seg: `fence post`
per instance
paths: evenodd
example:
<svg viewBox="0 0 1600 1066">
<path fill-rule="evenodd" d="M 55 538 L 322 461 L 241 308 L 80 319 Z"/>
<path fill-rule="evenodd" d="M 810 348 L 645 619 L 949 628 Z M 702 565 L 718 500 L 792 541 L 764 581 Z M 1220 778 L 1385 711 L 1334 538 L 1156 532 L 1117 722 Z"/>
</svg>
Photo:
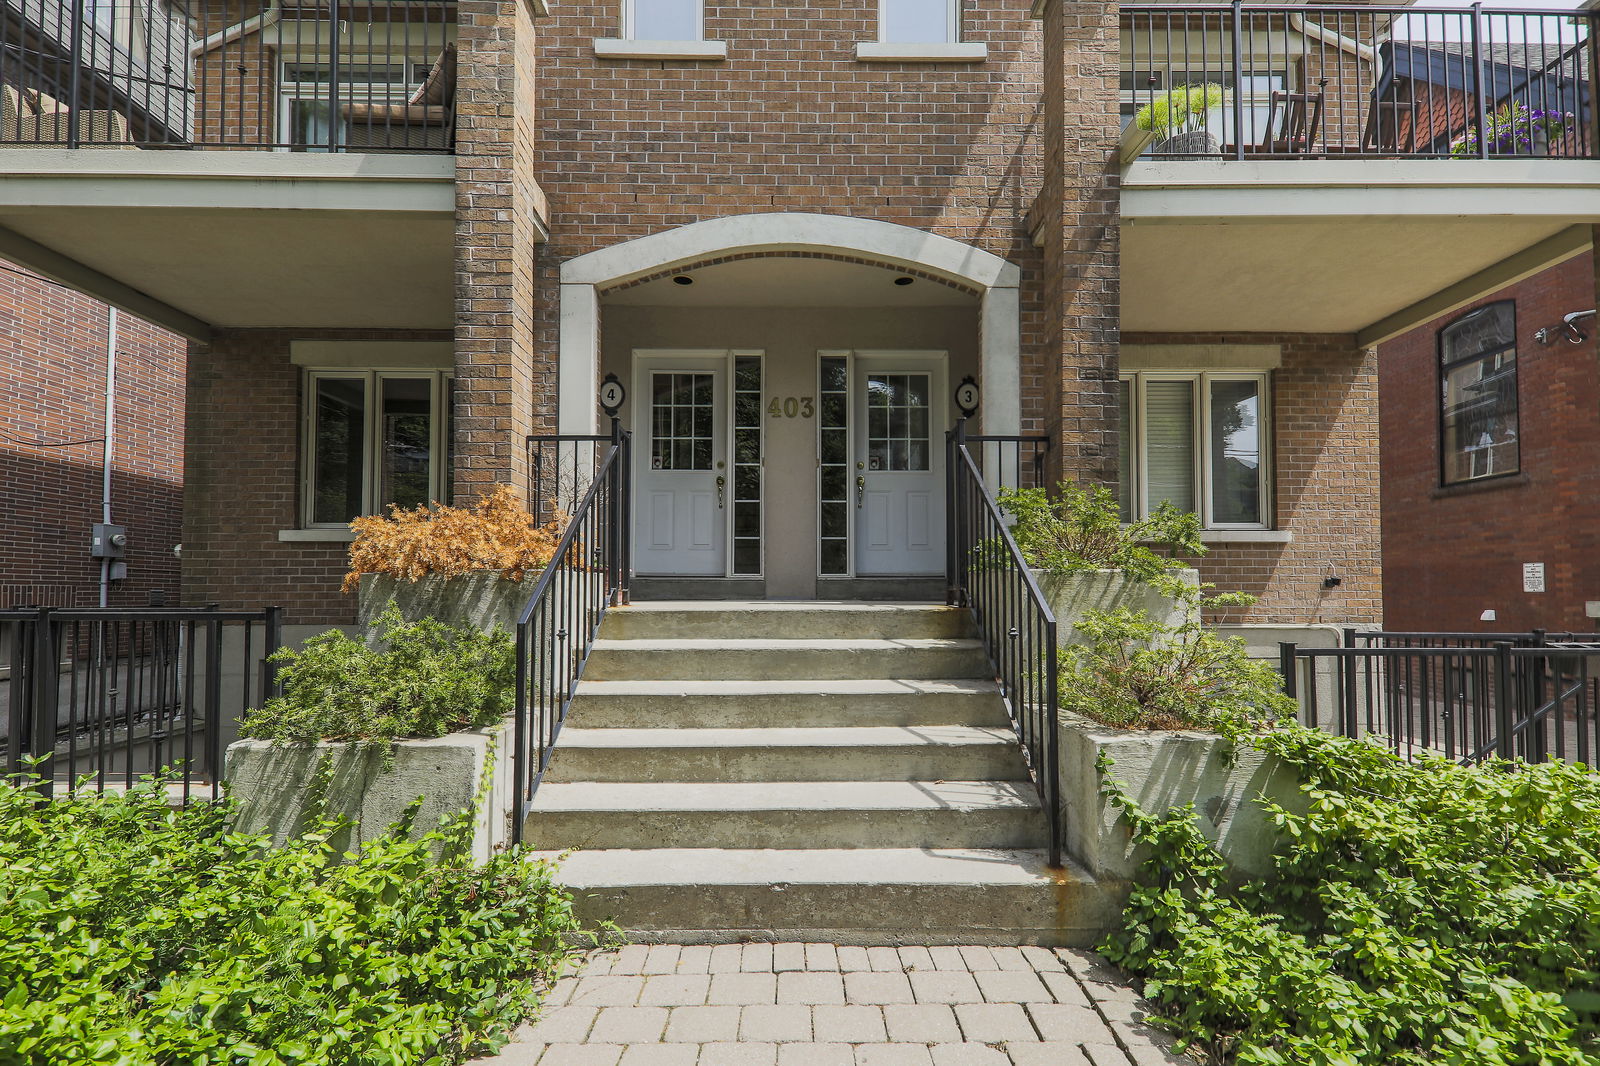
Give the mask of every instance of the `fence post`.
<svg viewBox="0 0 1600 1066">
<path fill-rule="evenodd" d="M 67 96 L 67 147 L 72 150 L 81 146 L 80 116 L 83 105 L 82 96 L 82 69 L 85 62 L 84 47 L 84 28 L 85 0 L 72 0 L 69 31 L 70 51 L 69 82 Z"/>
<path fill-rule="evenodd" d="M 330 45 L 329 50 L 329 117 L 328 152 L 339 152 L 339 134 L 342 127 L 341 109 L 339 100 L 340 88 L 341 22 L 340 0 L 329 0 Z"/>
<path fill-rule="evenodd" d="M 1231 62 L 1235 155 L 1236 160 L 1244 160 L 1245 154 L 1244 110 L 1241 87 L 1243 73 L 1241 59 L 1243 48 L 1242 19 L 1242 0 L 1232 0 L 1231 40 Z M 1272 131 L 1268 130 L 1266 135 L 1271 136 Z"/>
<path fill-rule="evenodd" d="M 1049 806 L 1049 841 L 1048 864 L 1053 867 L 1061 867 L 1065 828 L 1061 797 L 1060 740 L 1057 657 L 1058 651 L 1058 622 L 1051 621 L 1045 625 L 1045 654 L 1046 702 L 1043 726 L 1047 732 L 1045 740 L 1046 762 L 1046 775 L 1045 801 Z"/>
<path fill-rule="evenodd" d="M 1592 159 L 1600 156 L 1600 42 L 1596 42 L 1595 29 L 1600 16 L 1591 11 L 1577 13 L 1584 21 L 1587 33 L 1585 44 L 1588 61 L 1589 80 L 1588 87 L 1590 110 L 1590 120 L 1584 133 L 1588 143 L 1579 154 L 1583 157 Z M 1583 98 L 1580 90 L 1576 110 L 1581 113 Z"/>
<path fill-rule="evenodd" d="M 273 605 L 266 608 L 264 642 L 265 646 L 261 677 L 261 698 L 264 703 L 280 693 L 278 687 L 278 665 L 270 659 L 282 645 L 282 606 Z"/>
<path fill-rule="evenodd" d="M 1482 5 L 1481 0 L 1471 6 L 1471 42 L 1473 66 L 1473 107 L 1476 113 L 1476 126 L 1478 133 L 1480 159 L 1489 158 L 1489 133 L 1487 123 L 1488 116 L 1484 82 L 1483 53 L 1481 33 L 1481 17 Z"/>
<path fill-rule="evenodd" d="M 1494 643 L 1496 655 L 1495 664 L 1495 686 L 1494 693 L 1497 736 L 1496 741 L 1497 753 L 1501 758 L 1509 760 L 1514 758 L 1513 716 L 1512 709 L 1514 698 L 1511 672 L 1512 646 L 1511 642 L 1499 641 Z"/>
<path fill-rule="evenodd" d="M 620 575 L 622 584 L 619 601 L 623 605 L 631 603 L 631 558 L 633 501 L 632 496 L 632 433 L 623 432 L 620 460 L 619 482 L 621 489 L 621 530 Z"/>
<path fill-rule="evenodd" d="M 24 749 L 27 754 L 42 759 L 31 771 L 41 778 L 38 790 L 47 797 L 53 795 L 54 788 L 52 760 L 54 755 L 58 710 L 58 665 L 52 608 L 40 607 L 33 649 L 33 668 L 32 717 Z"/>
<path fill-rule="evenodd" d="M 964 480 L 959 477 L 957 469 L 960 449 L 965 443 L 967 418 L 963 415 L 947 434 L 946 479 L 946 550 L 947 606 L 961 606 L 963 602 L 962 592 L 963 562 L 964 556 L 959 540 L 964 525 L 962 521 L 961 490 Z"/>
<path fill-rule="evenodd" d="M 622 502 L 620 496 L 621 478 L 620 464 L 622 457 L 622 433 L 620 419 L 614 415 L 610 419 L 611 446 L 615 453 L 608 478 L 611 482 L 608 493 L 608 503 L 606 521 L 608 525 L 607 538 L 608 544 L 607 579 L 611 587 L 607 589 L 607 603 L 613 605 L 620 603 L 621 582 L 620 565 L 622 531 L 620 527 Z"/>
</svg>

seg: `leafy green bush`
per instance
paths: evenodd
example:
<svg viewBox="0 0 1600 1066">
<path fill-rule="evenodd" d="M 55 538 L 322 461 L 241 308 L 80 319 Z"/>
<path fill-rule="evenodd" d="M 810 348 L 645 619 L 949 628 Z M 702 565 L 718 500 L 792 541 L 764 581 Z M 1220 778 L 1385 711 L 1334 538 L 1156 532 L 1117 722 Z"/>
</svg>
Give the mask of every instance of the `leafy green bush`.
<svg viewBox="0 0 1600 1066">
<path fill-rule="evenodd" d="M 1172 89 L 1143 106 L 1135 114 L 1135 124 L 1138 129 L 1150 131 L 1159 136 L 1168 137 L 1201 127 L 1208 111 L 1222 105 L 1226 99 L 1223 87 L 1215 83 L 1206 83 L 1199 85 L 1187 85 Z"/>
<path fill-rule="evenodd" d="M 119 795 L 50 800 L 23 788 L 0 786 L 0 1062 L 25 1066 L 226 1064 L 230 1066 L 450 1066 L 478 1048 L 495 1049 L 530 1011 L 567 955 L 566 938 L 578 932 L 567 894 L 552 882 L 553 868 L 508 851 L 481 867 L 437 865 L 428 844 L 443 838 L 447 851 L 460 852 L 470 840 L 471 818 L 464 816 L 426 840 L 406 841 L 404 825 L 342 862 L 320 833 L 272 850 L 264 839 L 228 832 L 232 810 L 223 802 L 171 810 L 159 783 Z"/>
<path fill-rule="evenodd" d="M 1281 677 L 1271 664 L 1250 659 L 1242 639 L 1221 637 L 1193 619 L 1173 627 L 1131 608 L 1123 607 L 1110 611 L 1090 611 L 1075 626 L 1088 640 L 1087 645 L 1068 645 L 1060 650 L 1059 703 L 1064 708 L 1108 725 L 1136 729 L 1210 728 L 1220 721 L 1247 719 L 1269 720 L 1292 715 L 1296 704 L 1283 694 Z M 1249 598 L 1232 594 L 1207 598 L 1206 603 L 1237 603 Z M 1198 600 L 1201 590 L 1185 587 Z"/>
<path fill-rule="evenodd" d="M 246 719 L 241 730 L 244 736 L 277 740 L 390 741 L 403 738 L 435 738 L 459 730 L 493 725 L 510 713 L 514 699 L 515 653 L 513 640 L 500 629 L 488 634 L 427 618 L 406 623 L 392 602 L 374 621 L 378 644 L 371 647 L 334 629 L 310 639 L 302 650 L 280 649 L 271 656 L 272 662 L 284 664 L 279 675 L 284 691 Z"/>
<path fill-rule="evenodd" d="M 1167 502 L 1145 519 L 1124 525 L 1115 495 L 1104 486 L 1083 486 L 1062 482 L 1054 498 L 1043 488 L 1000 491 L 998 504 L 1015 519 L 1011 532 L 1028 566 L 1055 573 L 1120 570 L 1139 580 L 1153 582 L 1184 563 L 1158 553 L 1157 548 L 1191 556 L 1204 555 L 1198 516 L 1180 511 Z"/>
<path fill-rule="evenodd" d="M 1117 932 L 1101 950 L 1145 979 L 1144 990 L 1182 1034 L 1226 1060 L 1254 1066 L 1598 1066 L 1600 1055 L 1600 776 L 1581 766 L 1504 764 L 1464 767 L 1432 757 L 1409 763 L 1373 745 L 1292 727 L 1246 739 L 1297 767 L 1310 808 L 1302 815 L 1272 808 L 1283 839 L 1274 877 L 1231 887 L 1220 859 L 1195 827 L 1192 807 L 1151 818 L 1112 788 L 1150 854 Z"/>
</svg>

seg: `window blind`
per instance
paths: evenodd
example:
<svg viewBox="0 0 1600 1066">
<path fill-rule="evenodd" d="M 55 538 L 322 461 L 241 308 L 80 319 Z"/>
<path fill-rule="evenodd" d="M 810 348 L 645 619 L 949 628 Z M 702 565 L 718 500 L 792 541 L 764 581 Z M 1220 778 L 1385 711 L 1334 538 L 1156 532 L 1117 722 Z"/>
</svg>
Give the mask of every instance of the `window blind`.
<svg viewBox="0 0 1600 1066">
<path fill-rule="evenodd" d="M 1168 381 L 1153 380 L 1145 382 L 1145 420 L 1148 506 L 1151 510 L 1168 501 L 1182 511 L 1196 511 L 1195 416 L 1194 383 L 1189 381 Z"/>
</svg>

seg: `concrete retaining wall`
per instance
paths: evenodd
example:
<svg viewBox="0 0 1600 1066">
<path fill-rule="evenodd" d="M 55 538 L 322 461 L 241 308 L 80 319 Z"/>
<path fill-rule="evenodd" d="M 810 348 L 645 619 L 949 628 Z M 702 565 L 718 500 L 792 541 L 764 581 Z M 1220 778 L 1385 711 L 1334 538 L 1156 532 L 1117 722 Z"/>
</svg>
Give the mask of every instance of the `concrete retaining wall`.
<svg viewBox="0 0 1600 1066">
<path fill-rule="evenodd" d="M 1091 611 L 1108 611 L 1123 607 L 1133 608 L 1168 626 L 1177 627 L 1197 617 L 1193 609 L 1118 570 L 1059 573 L 1037 570 L 1032 573 L 1058 621 L 1058 642 L 1062 645 L 1088 642 L 1074 627 Z M 1191 569 L 1172 570 L 1173 576 L 1191 586 L 1199 585 L 1198 571 Z"/>
<path fill-rule="evenodd" d="M 477 814 L 472 853 L 474 862 L 484 862 L 497 846 L 509 843 L 514 789 L 511 756 L 512 723 L 509 719 L 496 727 L 433 739 L 400 741 L 394 745 L 394 765 L 385 770 L 383 747 L 338 743 L 282 743 L 251 739 L 236 741 L 227 750 L 227 779 L 240 810 L 237 826 L 241 831 L 266 834 L 279 844 L 303 831 L 315 773 L 324 755 L 333 758 L 333 775 L 327 790 L 327 814 L 352 822 L 333 842 L 346 850 L 378 836 L 401 817 L 409 803 L 422 799 L 412 838 L 437 828 L 442 820 L 470 807 L 482 786 L 486 767 L 493 756 L 492 778 L 487 798 Z"/>
<path fill-rule="evenodd" d="M 358 594 L 358 619 L 364 627 L 393 599 L 408 622 L 430 616 L 450 624 L 487 631 L 498 625 L 509 634 L 515 633 L 519 616 L 535 586 L 538 575 L 534 574 L 524 581 L 504 579 L 494 570 L 448 578 L 428 574 L 416 581 L 389 575 L 369 574 L 361 576 Z"/>
</svg>

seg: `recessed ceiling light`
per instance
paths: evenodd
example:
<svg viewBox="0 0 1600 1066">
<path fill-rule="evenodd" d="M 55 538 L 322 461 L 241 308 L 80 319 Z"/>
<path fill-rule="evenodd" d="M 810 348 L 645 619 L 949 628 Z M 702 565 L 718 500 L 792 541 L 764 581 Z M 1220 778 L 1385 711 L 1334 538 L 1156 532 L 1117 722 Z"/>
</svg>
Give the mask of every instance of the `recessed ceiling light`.
<svg viewBox="0 0 1600 1066">
<path fill-rule="evenodd" d="M 693 285 L 695 282 L 693 278 L 687 275 L 678 275 L 673 278 L 673 282 L 679 285 L 686 286 Z"/>
<path fill-rule="evenodd" d="M 914 283 L 915 279 L 909 276 L 901 276 L 894 279 L 894 284 L 898 286 L 908 286 Z"/>
</svg>

